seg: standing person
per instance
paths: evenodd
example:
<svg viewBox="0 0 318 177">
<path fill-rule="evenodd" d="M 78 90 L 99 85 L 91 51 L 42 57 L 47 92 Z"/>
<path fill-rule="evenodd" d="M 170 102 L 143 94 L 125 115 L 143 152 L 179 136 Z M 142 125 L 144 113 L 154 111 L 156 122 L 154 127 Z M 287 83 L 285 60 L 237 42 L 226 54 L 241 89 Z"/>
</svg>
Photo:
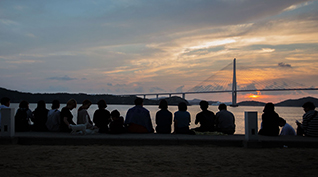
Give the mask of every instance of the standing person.
<svg viewBox="0 0 318 177">
<path fill-rule="evenodd" d="M 297 131 L 297 135 L 299 135 L 303 136 L 303 134 L 306 136 L 318 137 L 318 112 L 316 111 L 315 110 L 315 105 L 311 102 L 306 102 L 302 106 L 305 112 L 305 113 L 303 116 L 302 124 L 298 122 L 296 122 L 298 126 Z"/>
<path fill-rule="evenodd" d="M 274 136 L 278 136 L 279 134 L 279 115 L 275 112 L 275 108 L 273 103 L 266 103 L 263 112 L 264 112 L 262 115 L 262 126 L 259 132 L 258 133 L 259 135 Z"/>
<path fill-rule="evenodd" d="M 71 132 L 70 125 L 70 124 L 75 125 L 76 125 L 73 120 L 73 116 L 71 112 L 72 109 L 76 108 L 77 104 L 76 100 L 74 99 L 70 99 L 67 103 L 67 105 L 66 106 L 62 108 L 60 115 L 61 120 L 60 123 L 60 131 L 63 132 Z"/>
<path fill-rule="evenodd" d="M 196 134 L 193 131 L 189 130 L 189 126 L 191 121 L 191 117 L 189 112 L 187 110 L 187 104 L 184 102 L 180 102 L 178 105 L 178 112 L 177 110 L 174 114 L 174 126 L 175 130 L 174 132 L 178 134 Z"/>
<path fill-rule="evenodd" d="M 125 122 L 126 125 L 128 125 L 128 132 L 133 133 L 153 133 L 154 131 L 151 120 L 149 111 L 145 108 L 143 106 L 143 99 L 138 97 L 134 100 L 135 106 L 131 108 L 127 111 Z"/>
<path fill-rule="evenodd" d="M 227 110 L 227 107 L 224 103 L 220 104 L 218 108 L 219 110 L 220 111 L 216 113 L 216 125 L 217 131 L 221 132 L 225 134 L 233 135 L 235 131 L 235 118 L 233 114 Z"/>
<path fill-rule="evenodd" d="M 284 118 L 279 118 L 279 126 L 283 128 L 282 129 L 280 135 L 288 135 L 295 136 L 296 134 L 295 130 L 294 129 L 290 124 L 286 123 L 286 120 L 282 119 Z"/>
<path fill-rule="evenodd" d="M 41 100 L 37 102 L 37 107 L 33 112 L 33 118 L 31 119 L 34 124 L 32 128 L 35 131 L 48 131 L 47 127 L 46 126 L 48 111 L 49 111 L 46 107 L 45 101 Z"/>
<path fill-rule="evenodd" d="M 168 109 L 168 104 L 166 100 L 164 99 L 160 101 L 159 106 L 160 110 L 156 113 L 156 125 L 157 123 L 156 129 L 156 133 L 169 134 L 171 133 L 172 118 L 172 114 Z"/>
<path fill-rule="evenodd" d="M 107 110 L 106 109 L 107 105 L 105 101 L 106 100 L 99 100 L 97 103 L 99 109 L 95 111 L 93 117 L 93 121 L 98 128 L 99 128 L 99 133 L 107 133 L 108 131 L 108 125 L 110 121 L 110 112 Z"/>
<path fill-rule="evenodd" d="M 10 104 L 10 99 L 8 97 L 5 97 L 1 98 L 0 113 L 0 131 L 1 129 L 1 108 L 9 108 Z"/>
<path fill-rule="evenodd" d="M 25 131 L 29 131 L 31 130 L 31 126 L 30 119 L 34 118 L 33 117 L 32 112 L 29 108 L 29 103 L 26 101 L 21 101 L 19 105 L 19 108 L 16 113 L 15 118 L 15 131 L 20 132 Z"/>
<path fill-rule="evenodd" d="M 111 113 L 111 121 L 109 127 L 110 129 L 110 133 L 116 134 L 125 133 L 126 129 L 125 131 L 124 123 L 124 119 L 120 114 L 118 110 L 113 110 Z"/>
<path fill-rule="evenodd" d="M 92 104 L 90 100 L 84 100 L 82 104 L 83 105 L 79 107 L 77 115 L 77 124 L 86 124 L 86 129 L 92 129 L 90 130 L 97 129 L 97 127 L 93 125 L 93 122 L 91 120 L 89 115 L 87 111 L 91 105 Z"/>
<path fill-rule="evenodd" d="M 60 111 L 58 110 L 60 106 L 60 104 L 59 100 L 53 100 L 51 110 L 49 110 L 47 117 L 47 119 L 46 126 L 49 131 L 55 132 L 59 131 L 60 127 Z"/>
<path fill-rule="evenodd" d="M 211 132 L 215 130 L 215 114 L 213 112 L 208 110 L 209 103 L 206 101 L 202 100 L 200 103 L 200 107 L 202 111 L 196 115 L 196 117 L 195 124 L 196 124 L 200 123 L 200 127 L 195 128 L 194 130 L 197 131 L 202 132 L 211 131 Z"/>
</svg>

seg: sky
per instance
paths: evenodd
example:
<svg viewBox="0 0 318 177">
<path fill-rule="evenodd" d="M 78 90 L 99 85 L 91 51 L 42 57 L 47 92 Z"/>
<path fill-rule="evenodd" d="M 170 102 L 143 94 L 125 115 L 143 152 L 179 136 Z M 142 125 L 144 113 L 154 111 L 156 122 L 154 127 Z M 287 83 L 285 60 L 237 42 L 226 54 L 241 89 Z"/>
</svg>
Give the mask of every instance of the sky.
<svg viewBox="0 0 318 177">
<path fill-rule="evenodd" d="M 298 0 L 153 0 L 58 0 L 51 1 L 34 0 L 0 0 L 0 87 L 23 92 L 40 93 L 55 93 L 60 92 L 98 94 L 116 94 L 185 92 L 203 84 L 214 88 L 230 81 L 232 77 L 231 70 L 222 78 L 220 72 L 236 58 L 238 89 L 249 88 L 270 88 L 280 82 L 287 88 L 300 84 L 305 87 L 318 87 L 318 1 Z M 318 91 L 293 91 L 291 92 L 255 92 L 238 94 L 238 102 L 248 100 L 275 102 L 309 96 L 318 97 Z M 201 99 L 227 102 L 231 102 L 231 93 L 214 94 L 198 94 L 186 95 L 186 99 Z"/>
</svg>

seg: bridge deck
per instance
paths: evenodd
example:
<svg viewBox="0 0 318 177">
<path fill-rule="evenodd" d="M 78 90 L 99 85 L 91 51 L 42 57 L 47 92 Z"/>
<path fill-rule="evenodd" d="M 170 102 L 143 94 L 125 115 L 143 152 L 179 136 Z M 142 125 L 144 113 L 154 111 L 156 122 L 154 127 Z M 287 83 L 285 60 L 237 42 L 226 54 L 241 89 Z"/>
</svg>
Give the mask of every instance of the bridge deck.
<svg viewBox="0 0 318 177">
<path fill-rule="evenodd" d="M 188 145 L 211 146 L 219 146 L 242 147 L 299 147 L 318 148 L 318 138 L 291 136 L 281 136 L 275 137 L 259 136 L 259 140 L 255 142 L 245 142 L 245 135 L 225 135 L 221 136 L 213 135 L 184 135 L 172 134 L 168 135 L 158 134 L 121 134 L 117 135 L 107 134 L 85 135 L 73 135 L 68 133 L 34 132 L 25 132 L 21 133 L 16 133 L 13 138 L 4 137 L 0 137 L 0 144 L 10 144 L 33 145 L 119 145 L 130 146 L 153 145 Z"/>
</svg>

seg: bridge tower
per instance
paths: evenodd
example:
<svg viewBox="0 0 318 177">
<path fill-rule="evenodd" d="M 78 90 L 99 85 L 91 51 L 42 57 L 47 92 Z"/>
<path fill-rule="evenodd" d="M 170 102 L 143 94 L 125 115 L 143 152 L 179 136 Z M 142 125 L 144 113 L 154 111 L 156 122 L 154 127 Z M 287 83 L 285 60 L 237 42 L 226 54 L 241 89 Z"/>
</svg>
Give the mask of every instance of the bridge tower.
<svg viewBox="0 0 318 177">
<path fill-rule="evenodd" d="M 233 63 L 233 76 L 232 91 L 232 105 L 230 105 L 235 107 L 238 106 L 237 103 L 237 89 L 236 74 L 236 58 L 234 58 Z"/>
</svg>

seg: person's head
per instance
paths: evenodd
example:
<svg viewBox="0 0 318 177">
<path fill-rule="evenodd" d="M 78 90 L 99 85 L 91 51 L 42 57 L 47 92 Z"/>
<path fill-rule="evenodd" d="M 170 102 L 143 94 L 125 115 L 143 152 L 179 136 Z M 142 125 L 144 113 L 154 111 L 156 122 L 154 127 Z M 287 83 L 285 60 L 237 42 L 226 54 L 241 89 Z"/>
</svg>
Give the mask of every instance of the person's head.
<svg viewBox="0 0 318 177">
<path fill-rule="evenodd" d="M 270 103 L 266 103 L 264 108 L 263 112 L 274 112 L 275 107 L 273 103 L 269 102 Z"/>
<path fill-rule="evenodd" d="M 111 117 L 114 118 L 119 118 L 120 116 L 120 114 L 118 110 L 113 110 L 111 113 Z"/>
<path fill-rule="evenodd" d="M 203 110 L 207 110 L 207 109 L 209 105 L 209 103 L 207 101 L 203 100 L 201 101 L 200 101 L 199 105 L 200 103 L 200 108 Z"/>
<path fill-rule="evenodd" d="M 67 103 L 67 107 L 71 110 L 77 107 L 77 103 L 75 99 L 70 99 Z"/>
<path fill-rule="evenodd" d="M 178 110 L 181 111 L 187 111 L 187 104 L 184 102 L 180 102 L 178 105 Z"/>
<path fill-rule="evenodd" d="M 302 105 L 302 106 L 305 112 L 309 111 L 310 110 L 315 110 L 315 106 L 314 103 L 310 102 L 307 102 Z"/>
<path fill-rule="evenodd" d="M 39 100 L 37 103 L 37 108 L 40 109 L 45 109 L 46 107 L 44 100 Z"/>
<path fill-rule="evenodd" d="M 168 108 L 168 104 L 166 100 L 164 99 L 160 101 L 159 106 L 160 109 L 167 109 Z"/>
<path fill-rule="evenodd" d="M 89 100 L 87 99 L 82 102 L 82 107 L 83 109 L 87 109 L 91 106 L 92 102 Z"/>
<path fill-rule="evenodd" d="M 220 111 L 223 110 L 227 110 L 227 106 L 223 103 L 219 105 L 218 108 Z"/>
<path fill-rule="evenodd" d="M 279 118 L 278 122 L 280 127 L 282 127 L 286 124 L 286 120 L 282 118 Z"/>
<path fill-rule="evenodd" d="M 141 105 L 142 107 L 143 103 L 143 99 L 138 97 L 137 97 L 134 102 L 136 106 L 139 105 Z"/>
<path fill-rule="evenodd" d="M 10 99 L 8 97 L 5 97 L 1 98 L 1 105 L 4 105 L 8 107 L 10 106 Z"/>
<path fill-rule="evenodd" d="M 102 99 L 98 101 L 97 104 L 99 109 L 105 109 L 107 106 L 106 101 Z"/>
<path fill-rule="evenodd" d="M 24 108 L 29 109 L 29 103 L 26 101 L 24 100 L 19 103 L 19 108 Z"/>
<path fill-rule="evenodd" d="M 58 109 L 60 107 L 60 103 L 59 100 L 53 100 L 52 103 L 52 107 L 50 108 L 54 109 Z"/>
</svg>

